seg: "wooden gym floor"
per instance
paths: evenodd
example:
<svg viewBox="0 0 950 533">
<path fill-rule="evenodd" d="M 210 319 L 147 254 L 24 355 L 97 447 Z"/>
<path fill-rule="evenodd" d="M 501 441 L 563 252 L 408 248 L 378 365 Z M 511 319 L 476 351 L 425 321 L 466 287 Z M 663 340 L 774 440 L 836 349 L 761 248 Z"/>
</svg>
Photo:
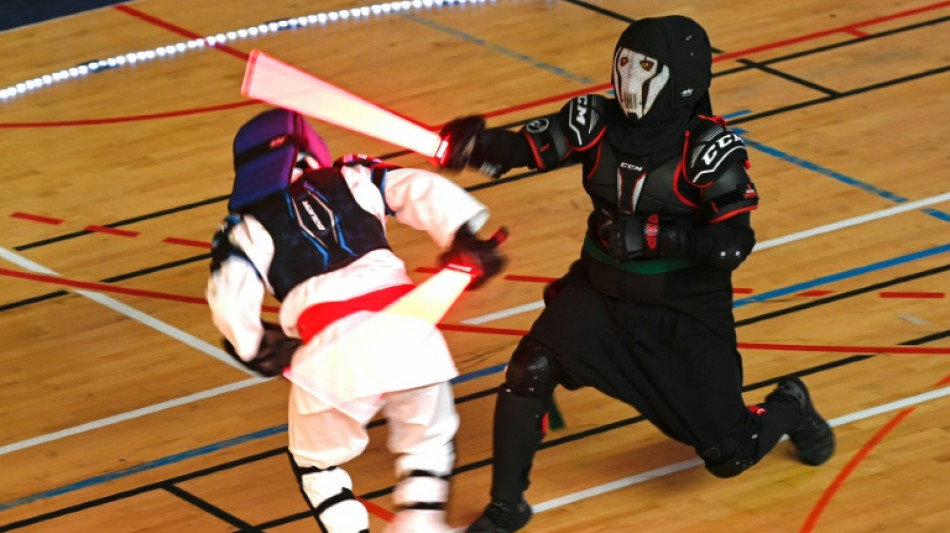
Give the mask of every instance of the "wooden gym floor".
<svg viewBox="0 0 950 533">
<path fill-rule="evenodd" d="M 820 409 L 836 426 L 840 450 L 819 469 L 798 464 L 785 444 L 738 479 L 720 480 L 706 474 L 688 448 L 664 438 L 628 407 L 589 391 L 556 394 L 568 426 L 549 435 L 537 458 L 529 498 L 537 513 L 526 532 L 872 532 L 949 532 L 950 426 L 950 175 L 950 2 L 927 0 L 777 2 L 500 0 L 482 3 L 396 2 L 376 11 L 352 2 L 138 0 L 0 32 L 5 53 L 0 109 L 0 532 L 315 532 L 284 455 L 287 383 L 256 378 L 227 363 L 203 300 L 210 237 L 223 214 L 231 182 L 230 142 L 237 127 L 265 107 L 238 94 L 248 52 L 256 48 L 433 128 L 461 114 L 485 113 L 491 126 L 518 127 L 527 120 L 554 111 L 573 94 L 608 91 L 610 58 L 619 32 L 634 18 L 676 13 L 692 16 L 709 30 L 715 50 L 713 104 L 747 140 L 762 204 L 753 218 L 760 244 L 737 274 L 735 307 L 750 403 L 757 401 L 785 374 L 803 375 Z M 496 183 L 472 171 L 451 176 L 493 208 L 492 224 L 510 226 L 506 275 L 463 297 L 444 319 L 443 327 L 462 374 L 454 385 L 462 421 L 449 517 L 455 528 L 469 523 L 487 502 L 493 389 L 519 336 L 537 315 L 542 283 L 561 274 L 579 251 L 587 205 L 575 167 L 542 175 L 517 170 Z M 391 516 L 392 458 L 384 448 L 385 424 L 376 421 L 370 450 L 347 467 L 371 510 L 374 531 Z M 363 152 L 405 165 L 427 165 L 424 158 L 379 141 L 315 121 L 334 153 Z M 438 251 L 425 235 L 390 223 L 392 242 L 417 280 L 426 279 Z M 281 26 L 278 22 L 310 15 L 314 23 Z M 251 37 L 243 30 L 271 22 L 274 27 Z"/>
</svg>

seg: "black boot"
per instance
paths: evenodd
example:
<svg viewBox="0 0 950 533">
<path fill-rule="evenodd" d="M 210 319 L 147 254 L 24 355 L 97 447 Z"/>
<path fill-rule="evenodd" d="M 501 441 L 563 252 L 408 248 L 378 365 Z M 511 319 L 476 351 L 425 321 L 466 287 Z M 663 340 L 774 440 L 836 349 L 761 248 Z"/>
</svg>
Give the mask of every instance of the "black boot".
<svg viewBox="0 0 950 533">
<path fill-rule="evenodd" d="M 483 513 L 466 531 L 466 533 L 511 533 L 524 527 L 532 516 L 532 510 L 529 504 L 523 500 L 513 504 L 496 500 L 492 500 Z"/>
<path fill-rule="evenodd" d="M 798 377 L 792 377 L 781 380 L 776 389 L 766 397 L 766 401 L 779 401 L 791 399 L 802 408 L 802 416 L 798 424 L 788 431 L 789 438 L 797 452 L 797 456 L 802 463 L 812 466 L 818 466 L 827 461 L 833 454 L 835 450 L 835 438 L 832 428 L 824 418 L 816 410 L 804 383 Z"/>
</svg>

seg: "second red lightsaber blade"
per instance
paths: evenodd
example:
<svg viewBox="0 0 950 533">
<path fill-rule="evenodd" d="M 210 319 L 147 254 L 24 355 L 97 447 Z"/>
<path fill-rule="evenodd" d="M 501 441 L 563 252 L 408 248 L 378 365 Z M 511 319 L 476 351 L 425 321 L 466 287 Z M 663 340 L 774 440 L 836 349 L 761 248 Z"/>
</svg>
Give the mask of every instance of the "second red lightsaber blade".
<svg viewBox="0 0 950 533">
<path fill-rule="evenodd" d="M 258 50 L 253 50 L 249 57 L 241 91 L 242 95 L 280 107 L 298 112 L 304 115 L 408 149 L 430 158 L 441 160 L 447 147 L 438 134 L 297 68 L 282 62 Z"/>
</svg>

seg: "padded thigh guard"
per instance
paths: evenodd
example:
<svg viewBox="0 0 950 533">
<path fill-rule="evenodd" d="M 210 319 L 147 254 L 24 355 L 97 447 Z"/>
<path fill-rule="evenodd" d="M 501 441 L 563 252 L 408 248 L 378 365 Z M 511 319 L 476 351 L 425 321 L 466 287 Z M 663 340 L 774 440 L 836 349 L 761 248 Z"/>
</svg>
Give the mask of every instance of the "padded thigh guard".
<svg viewBox="0 0 950 533">
<path fill-rule="evenodd" d="M 573 151 L 584 151 L 596 143 L 606 131 L 606 117 L 604 110 L 608 99 L 599 95 L 584 95 L 572 99 L 564 105 L 558 113 L 538 118 L 527 123 L 520 132 L 527 139 L 538 169 L 544 171 L 558 167 Z"/>
<path fill-rule="evenodd" d="M 509 362 L 506 373 L 506 386 L 519 395 L 531 397 L 547 398 L 551 396 L 558 383 L 558 367 L 555 359 L 549 355 L 549 350 L 529 337 L 524 337 L 516 348 Z"/>
</svg>

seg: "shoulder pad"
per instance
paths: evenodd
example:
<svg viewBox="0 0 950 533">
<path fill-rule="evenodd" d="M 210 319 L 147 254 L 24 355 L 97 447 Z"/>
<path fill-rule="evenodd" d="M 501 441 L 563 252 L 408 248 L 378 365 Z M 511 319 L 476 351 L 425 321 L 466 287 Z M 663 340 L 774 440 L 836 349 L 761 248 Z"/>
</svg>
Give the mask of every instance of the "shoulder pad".
<svg viewBox="0 0 950 533">
<path fill-rule="evenodd" d="M 567 102 L 560 111 L 560 119 L 568 146 L 574 150 L 581 151 L 587 149 L 602 137 L 606 128 L 606 107 L 608 99 L 601 95 L 589 94 L 576 97 Z"/>
<path fill-rule="evenodd" d="M 730 165 L 741 164 L 748 167 L 748 154 L 744 143 L 738 135 L 725 127 L 725 122 L 712 117 L 700 117 L 698 124 L 690 128 L 689 132 L 690 136 L 685 165 L 686 176 L 692 184 L 701 187 L 707 186 L 723 174 Z"/>
</svg>

